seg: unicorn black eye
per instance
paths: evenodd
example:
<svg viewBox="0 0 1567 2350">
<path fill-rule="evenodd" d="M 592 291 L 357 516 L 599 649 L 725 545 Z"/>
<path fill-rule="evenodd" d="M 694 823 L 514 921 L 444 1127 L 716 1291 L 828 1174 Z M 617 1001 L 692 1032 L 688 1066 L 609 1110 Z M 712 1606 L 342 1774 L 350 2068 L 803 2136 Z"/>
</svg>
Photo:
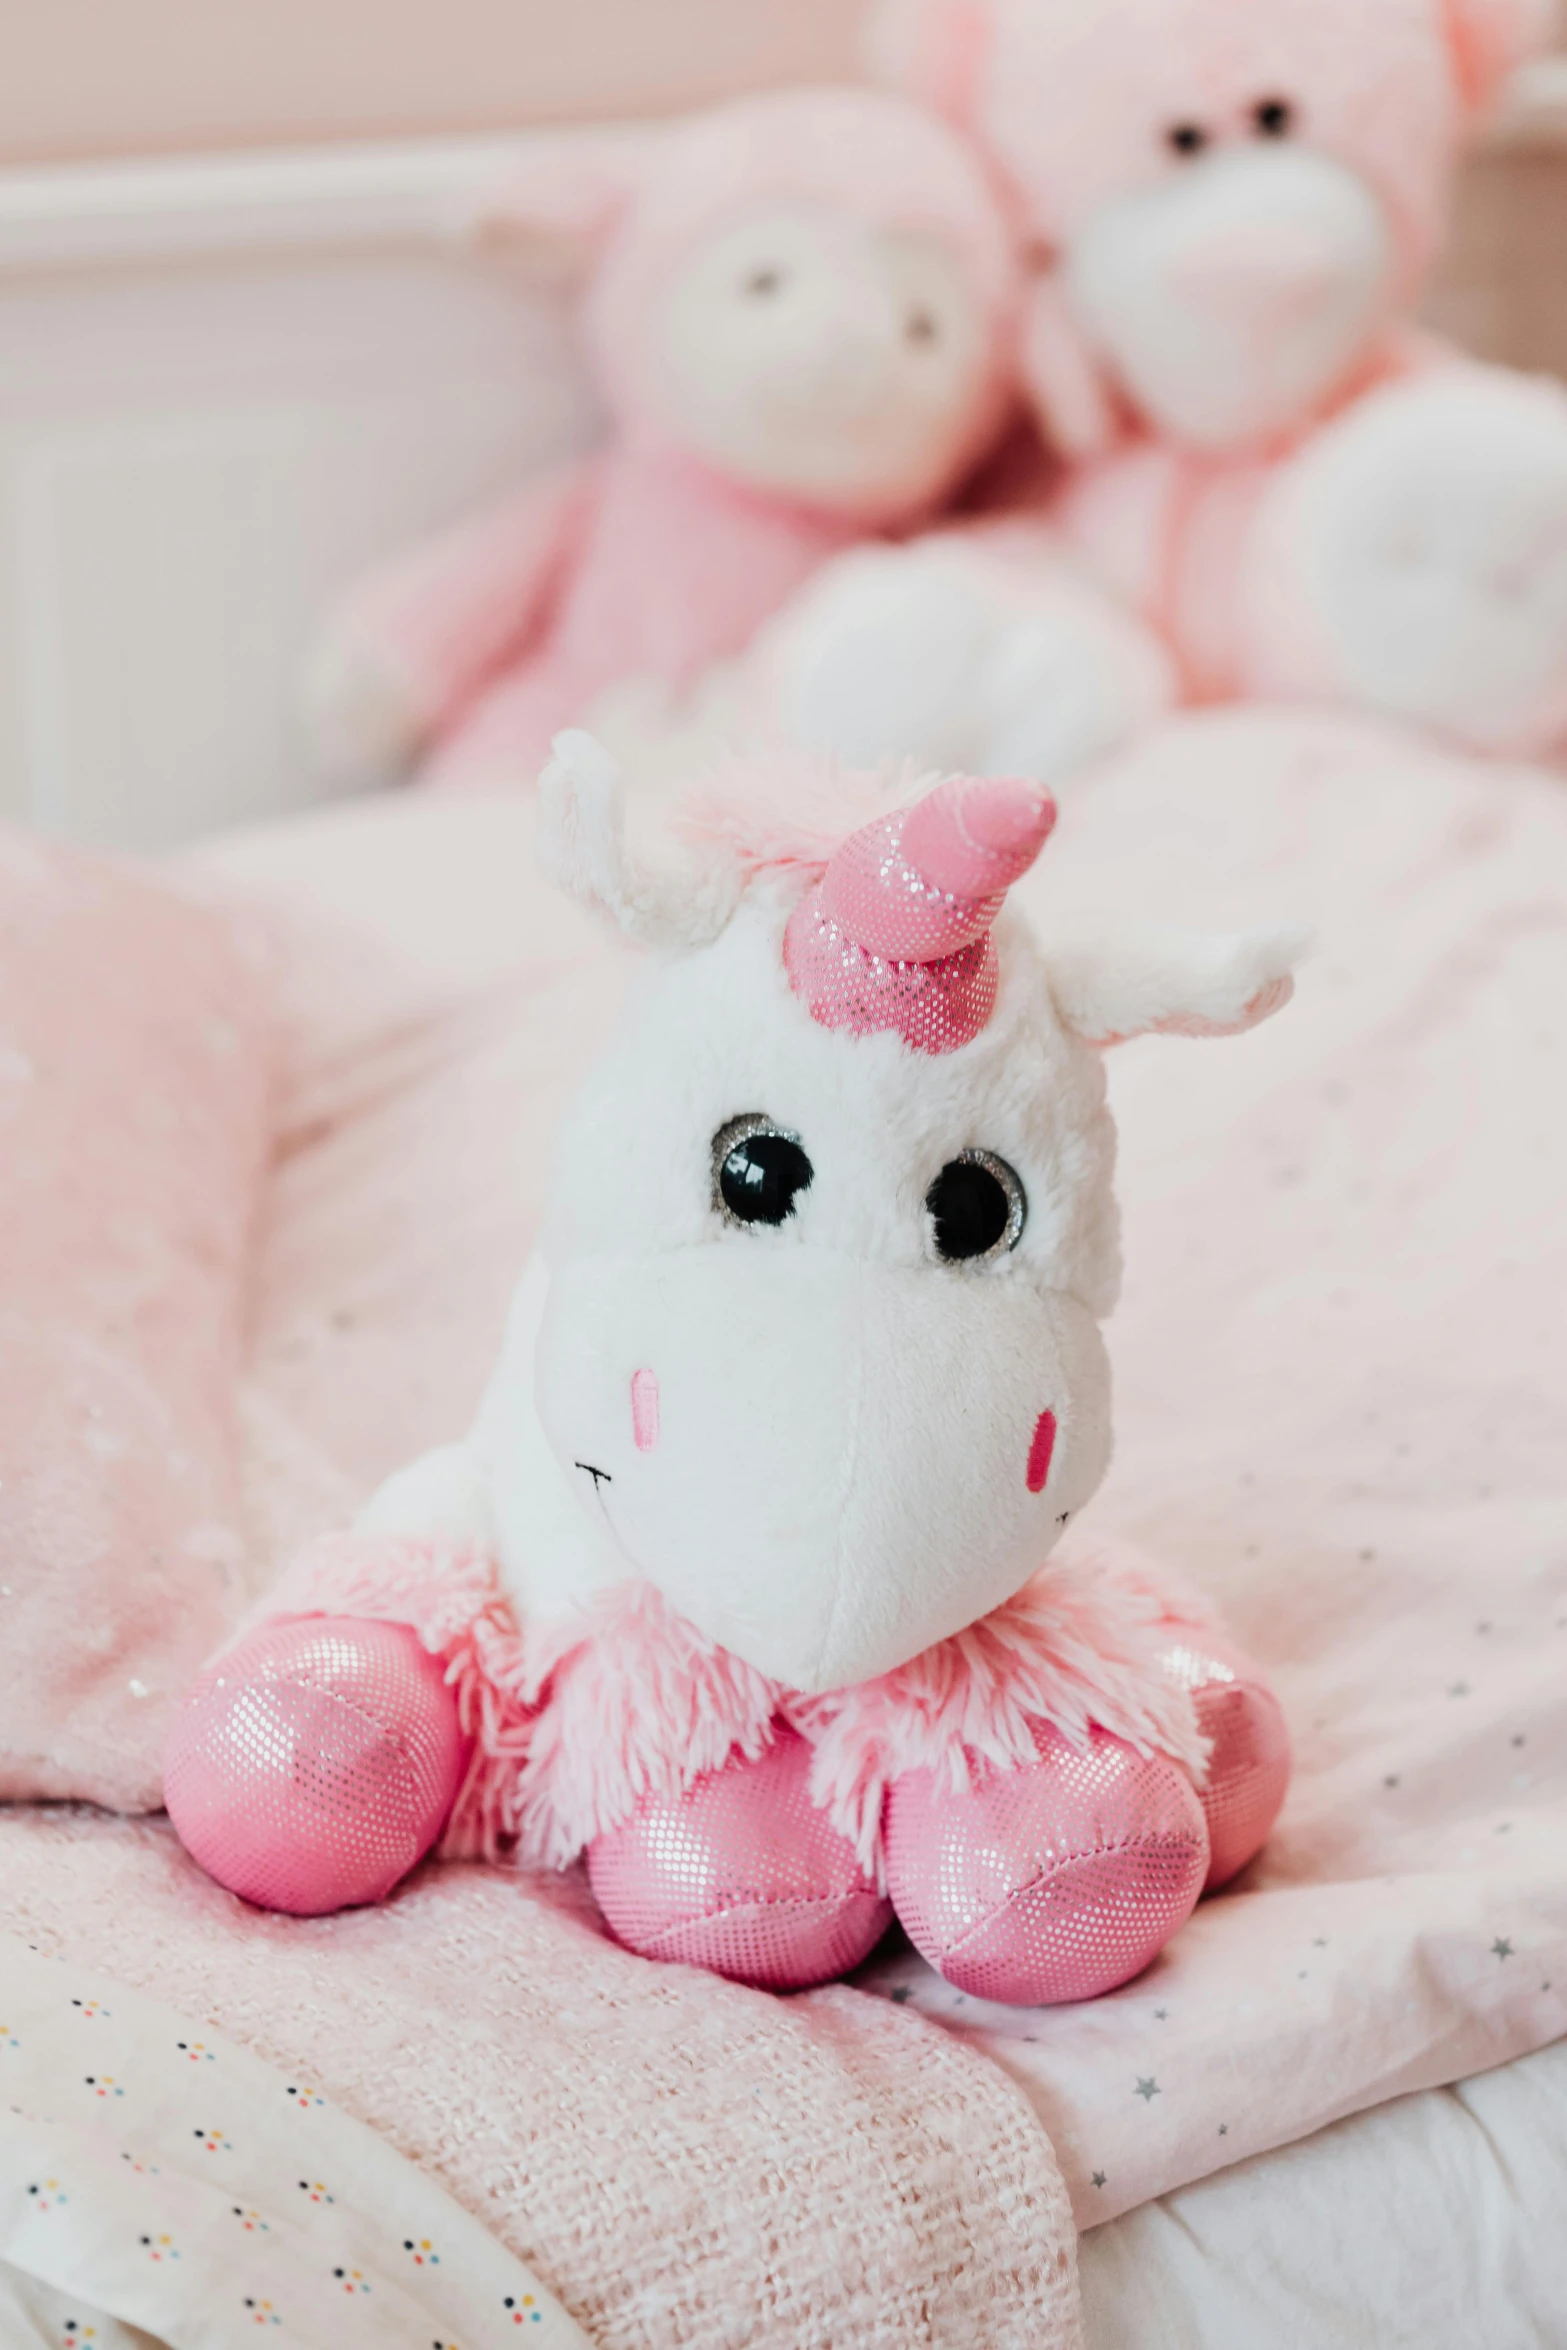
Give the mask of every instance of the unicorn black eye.
<svg viewBox="0 0 1567 2350">
<path fill-rule="evenodd" d="M 814 1169 L 798 1137 L 776 1126 L 765 1113 L 748 1113 L 726 1123 L 713 1139 L 714 1204 L 727 1222 L 746 1225 L 781 1225 L 794 1213 L 798 1196 L 812 1184 Z"/>
<path fill-rule="evenodd" d="M 926 1198 L 937 1254 L 947 1262 L 974 1261 L 996 1257 L 1016 1247 L 1026 1222 L 1027 1204 L 1021 1180 L 1007 1162 L 989 1151 L 967 1150 L 944 1166 L 931 1185 Z"/>
<path fill-rule="evenodd" d="M 1210 144 L 1210 134 L 1202 124 L 1188 121 L 1175 124 L 1166 133 L 1167 144 L 1180 158 L 1189 159 L 1199 154 Z"/>
<path fill-rule="evenodd" d="M 1289 101 L 1281 98 L 1270 98 L 1260 101 L 1253 109 L 1252 119 L 1257 133 L 1265 138 L 1278 139 L 1288 137 L 1294 126 L 1295 110 Z"/>
</svg>

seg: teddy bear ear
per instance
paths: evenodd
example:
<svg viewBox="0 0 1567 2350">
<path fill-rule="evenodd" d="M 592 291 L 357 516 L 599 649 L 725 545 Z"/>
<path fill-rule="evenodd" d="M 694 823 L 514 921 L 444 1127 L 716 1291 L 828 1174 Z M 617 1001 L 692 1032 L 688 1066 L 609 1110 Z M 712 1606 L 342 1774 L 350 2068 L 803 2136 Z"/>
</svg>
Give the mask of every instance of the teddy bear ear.
<svg viewBox="0 0 1567 2350">
<path fill-rule="evenodd" d="M 1510 75 L 1524 63 L 1552 47 L 1559 22 L 1558 0 L 1441 0 L 1462 96 L 1472 110 L 1481 114 L 1495 102 Z"/>
<path fill-rule="evenodd" d="M 1293 992 L 1293 968 L 1309 945 L 1308 933 L 1294 926 L 1227 934 L 1153 928 L 1060 941 L 1046 950 L 1051 995 L 1064 1025 L 1088 1044 L 1102 1049 L 1151 1033 L 1208 1038 L 1244 1033 L 1286 1006 Z"/>
<path fill-rule="evenodd" d="M 916 97 L 953 122 L 969 125 L 977 111 L 980 78 L 991 35 L 990 0 L 875 0 L 866 30 L 866 52 L 872 74 L 885 84 Z"/>
<path fill-rule="evenodd" d="M 545 275 L 568 280 L 586 276 L 635 202 L 664 140 L 658 131 L 638 128 L 599 134 L 535 133 L 527 146 L 464 211 L 456 226 L 471 241 L 524 261 Z"/>
</svg>

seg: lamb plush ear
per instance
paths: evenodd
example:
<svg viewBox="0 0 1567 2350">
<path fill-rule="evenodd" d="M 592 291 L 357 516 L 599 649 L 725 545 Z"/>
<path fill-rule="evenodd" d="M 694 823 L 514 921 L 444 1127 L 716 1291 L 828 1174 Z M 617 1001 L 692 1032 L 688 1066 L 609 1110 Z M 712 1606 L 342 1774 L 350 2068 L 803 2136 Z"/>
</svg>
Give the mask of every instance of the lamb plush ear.
<svg viewBox="0 0 1567 2350">
<path fill-rule="evenodd" d="M 633 203 L 667 135 L 657 128 L 533 134 L 512 165 L 463 210 L 456 226 L 464 237 L 524 262 L 542 274 L 566 280 L 587 276 Z"/>
<path fill-rule="evenodd" d="M 1498 98 L 1509 76 L 1529 59 L 1551 48 L 1560 17 L 1556 0 L 1442 0 L 1462 96 L 1473 111 L 1484 114 Z"/>
<path fill-rule="evenodd" d="M 1293 994 L 1293 968 L 1307 947 L 1308 934 L 1296 927 L 1226 934 L 1155 929 L 1060 944 L 1046 951 L 1051 991 L 1063 1023 L 1089 1044 L 1104 1048 L 1150 1032 L 1207 1038 L 1242 1033 L 1283 1008 Z"/>
<path fill-rule="evenodd" d="M 537 854 L 544 872 L 566 894 L 641 945 L 652 948 L 696 947 L 717 937 L 733 914 L 744 884 L 737 862 L 722 858 L 665 865 L 633 851 L 626 839 L 625 791 L 620 770 L 608 752 L 588 733 L 571 729 L 554 737 L 553 756 L 541 776 L 536 833 Z"/>
</svg>

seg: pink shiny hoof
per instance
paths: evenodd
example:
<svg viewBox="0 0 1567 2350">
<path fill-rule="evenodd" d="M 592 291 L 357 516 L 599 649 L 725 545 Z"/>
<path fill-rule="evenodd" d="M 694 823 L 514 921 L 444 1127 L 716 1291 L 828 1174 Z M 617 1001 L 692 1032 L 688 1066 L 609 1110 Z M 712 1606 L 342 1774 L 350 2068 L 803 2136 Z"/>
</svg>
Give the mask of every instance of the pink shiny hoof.
<svg viewBox="0 0 1567 2350">
<path fill-rule="evenodd" d="M 588 1869 L 593 1892 L 616 1939 L 646 1957 L 692 1964 L 756 1987 L 780 1991 L 807 1987 L 846 1974 L 869 1953 L 891 1922 L 891 1907 L 861 1870 L 852 1847 L 808 1797 L 811 1749 L 798 1735 L 778 1724 L 772 1744 L 756 1762 L 735 1761 L 675 1797 L 647 1796 L 630 1819 L 589 1846 Z"/>
<path fill-rule="evenodd" d="M 1232 1644 L 1181 1628 L 1161 1661 L 1168 1677 L 1192 1691 L 1202 1733 L 1213 1742 L 1208 1773 L 1201 1797 L 1209 1831 L 1211 1856 L 1205 1890 L 1213 1890 L 1230 1881 L 1262 1848 L 1283 1804 L 1292 1771 L 1292 1749 L 1281 1706 L 1259 1668 Z"/>
<path fill-rule="evenodd" d="M 978 1997 L 1022 2007 L 1087 1999 L 1111 1990 L 1142 1971 L 1190 1914 L 1201 1893 L 1210 1857 L 1201 1803 L 1183 1771 L 1163 1757 L 1144 1758 L 1119 1739 L 1096 1729 L 1081 1752 L 1050 1727 L 1035 1725 L 1038 1763 L 1011 1770 L 985 1768 L 969 1789 L 954 1793 L 931 1772 L 909 1773 L 892 1784 L 885 1817 L 886 1870 L 896 1913 L 918 1950 L 951 1984 Z"/>
<path fill-rule="evenodd" d="M 462 1781 L 470 1749 L 441 1667 L 406 1626 L 368 1620 L 309 1618 L 266 1623 L 215 1662 L 195 1685 L 171 1731 L 164 1758 L 165 1805 L 187 1851 L 220 1885 L 262 1908 L 316 1916 L 385 1898 L 440 1836 Z"/>
</svg>

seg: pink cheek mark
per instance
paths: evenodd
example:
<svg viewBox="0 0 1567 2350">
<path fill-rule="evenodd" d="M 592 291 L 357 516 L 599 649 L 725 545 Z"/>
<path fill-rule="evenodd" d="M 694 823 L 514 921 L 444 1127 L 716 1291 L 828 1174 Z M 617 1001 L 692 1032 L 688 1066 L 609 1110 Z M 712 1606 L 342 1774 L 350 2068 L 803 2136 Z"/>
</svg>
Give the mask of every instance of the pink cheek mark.
<svg viewBox="0 0 1567 2350">
<path fill-rule="evenodd" d="M 1048 1479 L 1057 1433 L 1057 1422 L 1053 1412 L 1046 1410 L 1038 1418 L 1030 1447 L 1027 1466 L 1027 1488 L 1032 1493 L 1040 1493 L 1044 1488 Z"/>
<path fill-rule="evenodd" d="M 640 1369 L 634 1373 L 631 1383 L 631 1400 L 633 1435 L 637 1450 L 647 1453 L 658 1445 L 660 1432 L 659 1392 L 656 1374 L 650 1369 Z"/>
</svg>

